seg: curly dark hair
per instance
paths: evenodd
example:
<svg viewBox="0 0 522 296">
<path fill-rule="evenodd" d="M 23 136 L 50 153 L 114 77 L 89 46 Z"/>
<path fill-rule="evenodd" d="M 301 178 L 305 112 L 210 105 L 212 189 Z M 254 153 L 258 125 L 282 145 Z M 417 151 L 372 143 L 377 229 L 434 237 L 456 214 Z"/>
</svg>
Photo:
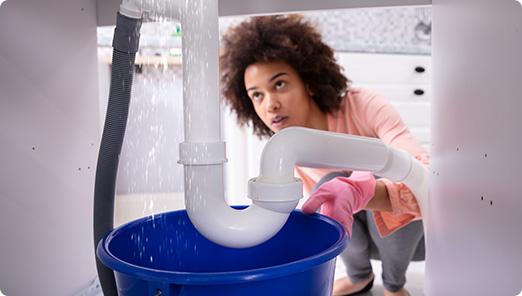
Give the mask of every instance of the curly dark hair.
<svg viewBox="0 0 522 296">
<path fill-rule="evenodd" d="M 222 45 L 220 57 L 221 85 L 221 91 L 226 102 L 236 115 L 240 126 L 248 125 L 252 122 L 255 134 L 261 138 L 270 136 L 274 134 L 262 121 L 257 114 L 245 88 L 244 77 L 245 69 L 250 65 L 257 62 L 270 62 L 281 61 L 286 63 L 295 69 L 304 83 L 311 90 L 312 98 L 322 112 L 328 113 L 338 109 L 342 98 L 350 85 L 350 81 L 341 72 L 341 67 L 336 63 L 333 50 L 322 41 L 320 33 L 316 31 L 312 24 L 299 15 L 293 14 L 291 15 L 282 15 L 253 17 L 229 29 L 222 38 Z"/>
</svg>

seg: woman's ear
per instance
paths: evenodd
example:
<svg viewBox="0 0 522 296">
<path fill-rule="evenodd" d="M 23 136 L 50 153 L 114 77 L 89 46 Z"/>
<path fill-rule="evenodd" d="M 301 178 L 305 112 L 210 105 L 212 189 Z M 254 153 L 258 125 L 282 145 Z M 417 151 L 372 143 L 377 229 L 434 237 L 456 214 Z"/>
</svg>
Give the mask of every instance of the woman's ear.
<svg viewBox="0 0 522 296">
<path fill-rule="evenodd" d="M 314 94 L 309 85 L 306 85 L 306 90 L 309 96 L 312 97 L 314 96 Z"/>
</svg>

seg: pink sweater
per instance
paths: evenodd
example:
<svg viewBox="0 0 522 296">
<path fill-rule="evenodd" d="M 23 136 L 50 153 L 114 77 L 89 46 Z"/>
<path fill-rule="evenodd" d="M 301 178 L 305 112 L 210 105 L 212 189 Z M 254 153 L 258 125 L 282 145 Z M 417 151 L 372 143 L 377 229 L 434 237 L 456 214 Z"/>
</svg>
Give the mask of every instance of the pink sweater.
<svg viewBox="0 0 522 296">
<path fill-rule="evenodd" d="M 399 114 L 385 98 L 381 96 L 364 89 L 353 88 L 346 95 L 338 111 L 328 114 L 328 131 L 378 138 L 388 145 L 406 150 L 425 165 L 429 166 L 429 157 L 426 151 L 416 140 L 401 119 Z M 402 183 L 394 183 L 386 179 L 378 179 L 385 183 L 391 203 L 392 211 L 390 212 L 373 210 L 373 214 L 381 236 L 385 236 L 406 225 L 411 221 L 420 219 L 420 209 L 415 197 L 409 189 Z M 339 169 L 315 169 L 300 167 L 296 167 L 296 173 L 303 181 L 305 190 L 309 193 L 318 180 L 328 172 L 339 171 Z"/>
</svg>

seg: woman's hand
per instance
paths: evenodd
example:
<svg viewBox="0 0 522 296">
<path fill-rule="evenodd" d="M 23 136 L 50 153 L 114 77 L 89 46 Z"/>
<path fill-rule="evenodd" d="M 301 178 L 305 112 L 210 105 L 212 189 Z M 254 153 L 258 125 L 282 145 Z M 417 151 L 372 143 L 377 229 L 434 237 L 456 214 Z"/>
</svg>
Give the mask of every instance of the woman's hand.
<svg viewBox="0 0 522 296">
<path fill-rule="evenodd" d="M 321 207 L 321 213 L 334 219 L 340 222 L 351 237 L 353 218 L 353 214 L 358 212 L 363 209 L 374 196 L 376 185 L 376 180 L 371 172 L 354 171 L 350 177 L 337 177 L 321 185 L 308 199 L 302 207 L 302 211 L 307 214 L 311 214 L 315 212 Z"/>
</svg>

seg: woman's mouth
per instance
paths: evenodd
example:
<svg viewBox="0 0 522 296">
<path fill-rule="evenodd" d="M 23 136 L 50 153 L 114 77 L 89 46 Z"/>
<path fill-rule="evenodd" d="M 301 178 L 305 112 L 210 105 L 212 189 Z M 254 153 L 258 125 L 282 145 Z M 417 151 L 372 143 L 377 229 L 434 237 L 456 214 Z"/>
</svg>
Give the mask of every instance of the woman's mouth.
<svg viewBox="0 0 522 296">
<path fill-rule="evenodd" d="M 280 116 L 278 115 L 272 119 L 272 126 L 275 128 L 282 128 L 285 124 L 287 122 L 288 118 L 287 116 Z"/>
</svg>

